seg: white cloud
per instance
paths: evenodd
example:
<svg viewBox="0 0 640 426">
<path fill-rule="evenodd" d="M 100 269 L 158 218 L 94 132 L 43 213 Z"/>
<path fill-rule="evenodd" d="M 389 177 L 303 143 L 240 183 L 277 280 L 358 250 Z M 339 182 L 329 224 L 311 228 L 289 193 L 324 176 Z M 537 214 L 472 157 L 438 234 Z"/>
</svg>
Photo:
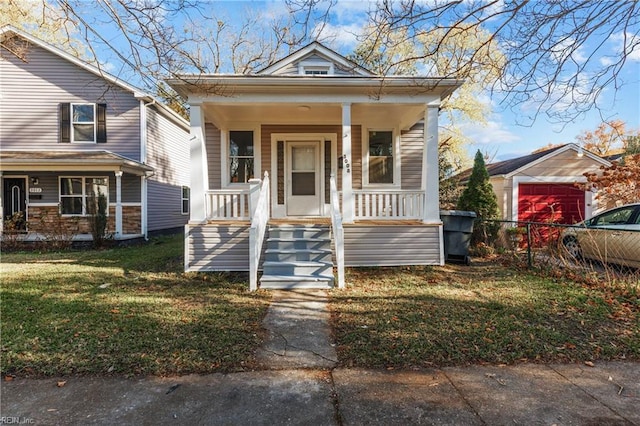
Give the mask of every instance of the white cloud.
<svg viewBox="0 0 640 426">
<path fill-rule="evenodd" d="M 620 55 L 625 53 L 627 60 L 636 61 L 640 61 L 640 36 L 627 32 L 621 32 L 611 36 L 611 40 L 614 44 L 614 49 L 616 54 Z"/>
<path fill-rule="evenodd" d="M 116 66 L 111 62 L 105 62 L 100 64 L 100 69 L 108 73 L 114 73 L 115 69 L 116 71 Z"/>
<path fill-rule="evenodd" d="M 604 56 L 599 59 L 601 65 L 607 67 L 612 65 L 616 62 L 615 61 L 612 57 L 608 56 Z"/>
<path fill-rule="evenodd" d="M 551 47 L 550 52 L 551 56 L 556 62 L 560 63 L 564 62 L 567 58 L 571 57 L 574 61 L 580 64 L 586 61 L 587 57 L 584 52 L 584 48 L 582 46 L 574 47 L 576 41 L 574 38 L 568 37 Z"/>
<path fill-rule="evenodd" d="M 494 114 L 491 119 L 487 121 L 486 125 L 475 123 L 467 123 L 460 127 L 463 133 L 470 141 L 472 145 L 482 145 L 486 146 L 491 145 L 495 145 L 510 144 L 521 140 L 521 138 L 506 127 L 499 115 Z"/>
<path fill-rule="evenodd" d="M 558 79 L 551 81 L 542 80 L 536 85 L 530 85 L 539 89 L 530 90 L 530 96 L 529 100 L 521 105 L 521 110 L 526 113 L 538 111 L 554 114 L 575 109 L 576 105 L 586 105 L 595 104 L 602 91 L 607 90 L 601 87 L 601 91 L 594 90 L 593 81 L 588 74 L 580 73 L 574 79 L 573 75 L 566 81 Z"/>
<path fill-rule="evenodd" d="M 376 3 L 372 1 L 355 0 L 337 0 L 336 4 L 332 8 L 333 12 L 339 20 L 350 19 L 354 17 L 358 17 L 362 18 L 366 12 L 368 12 L 371 8 L 376 6 Z"/>
<path fill-rule="evenodd" d="M 355 23 L 344 25 L 336 25 L 328 23 L 321 26 L 317 26 L 314 30 L 314 35 L 317 35 L 319 39 L 327 39 L 331 40 L 335 43 L 334 46 L 337 50 L 343 50 L 341 49 L 352 50 L 358 43 L 358 37 L 362 32 L 362 25 L 359 23 Z"/>
</svg>

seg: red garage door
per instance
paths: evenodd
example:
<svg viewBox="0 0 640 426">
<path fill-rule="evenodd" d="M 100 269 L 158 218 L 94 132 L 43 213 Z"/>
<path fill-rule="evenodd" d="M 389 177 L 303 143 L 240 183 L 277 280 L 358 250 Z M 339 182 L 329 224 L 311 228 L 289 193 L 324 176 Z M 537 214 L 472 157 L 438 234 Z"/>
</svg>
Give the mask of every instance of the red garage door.
<svg viewBox="0 0 640 426">
<path fill-rule="evenodd" d="M 584 220 L 585 204 L 585 193 L 574 186 L 573 184 L 568 183 L 566 184 L 520 184 L 518 191 L 518 221 L 524 221 L 550 223 L 571 224 Z"/>
</svg>

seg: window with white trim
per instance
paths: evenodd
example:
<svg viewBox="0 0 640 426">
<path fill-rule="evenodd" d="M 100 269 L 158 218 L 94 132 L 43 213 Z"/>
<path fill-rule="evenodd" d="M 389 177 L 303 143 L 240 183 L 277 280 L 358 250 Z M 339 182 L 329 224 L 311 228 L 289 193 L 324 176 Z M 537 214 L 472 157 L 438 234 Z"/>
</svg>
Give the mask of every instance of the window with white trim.
<svg viewBox="0 0 640 426">
<path fill-rule="evenodd" d="M 394 154 L 393 131 L 376 131 L 370 130 L 368 137 L 368 184 L 394 184 Z"/>
<path fill-rule="evenodd" d="M 71 120 L 72 130 L 71 134 L 72 138 L 72 142 L 96 142 L 96 117 L 95 104 L 71 104 Z"/>
<path fill-rule="evenodd" d="M 189 214 L 190 198 L 190 188 L 186 186 L 182 186 L 182 214 L 184 215 Z"/>
<path fill-rule="evenodd" d="M 255 176 L 255 156 L 253 131 L 229 131 L 229 174 L 231 183 L 246 183 Z"/>
<path fill-rule="evenodd" d="M 71 215 L 84 216 L 88 215 L 91 209 L 91 202 L 97 207 L 97 200 L 100 193 L 106 197 L 108 206 L 108 177 L 86 177 L 74 176 L 72 177 L 60 177 L 59 182 L 59 195 L 60 213 L 63 215 Z"/>
<path fill-rule="evenodd" d="M 61 103 L 59 106 L 59 142 L 64 143 L 107 143 L 107 128 L 106 124 L 107 114 L 107 105 L 99 103 Z"/>
</svg>

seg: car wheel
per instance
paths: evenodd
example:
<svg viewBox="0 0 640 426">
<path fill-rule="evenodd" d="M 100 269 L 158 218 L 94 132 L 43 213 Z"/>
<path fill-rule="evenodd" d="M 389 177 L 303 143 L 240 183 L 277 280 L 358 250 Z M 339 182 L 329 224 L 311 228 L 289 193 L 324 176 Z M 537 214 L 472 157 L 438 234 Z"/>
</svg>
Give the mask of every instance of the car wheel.
<svg viewBox="0 0 640 426">
<path fill-rule="evenodd" d="M 563 241 L 564 248 L 571 258 L 578 259 L 578 260 L 582 258 L 582 254 L 581 251 L 580 246 L 576 238 L 572 236 L 566 237 Z"/>
</svg>

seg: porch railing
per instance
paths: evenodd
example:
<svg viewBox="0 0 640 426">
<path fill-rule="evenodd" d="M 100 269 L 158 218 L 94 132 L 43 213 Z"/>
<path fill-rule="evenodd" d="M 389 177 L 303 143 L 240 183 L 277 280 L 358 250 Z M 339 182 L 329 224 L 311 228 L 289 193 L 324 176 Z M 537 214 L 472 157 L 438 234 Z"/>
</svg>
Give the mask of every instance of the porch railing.
<svg viewBox="0 0 640 426">
<path fill-rule="evenodd" d="M 340 210 L 340 204 L 336 181 L 334 174 L 331 174 L 330 181 L 330 210 L 333 234 L 334 238 L 335 253 L 338 275 L 338 288 L 345 288 L 344 252 L 344 232 Z"/>
<path fill-rule="evenodd" d="M 246 221 L 251 219 L 250 193 L 251 189 L 224 189 L 220 190 L 210 190 L 205 193 L 206 201 L 206 211 L 207 219 L 212 220 L 242 220 Z"/>
<path fill-rule="evenodd" d="M 395 191 L 381 190 L 354 190 L 355 214 L 355 220 L 369 219 L 382 220 L 405 219 L 422 219 L 424 206 L 424 191 L 415 191 L 399 190 Z"/>
<path fill-rule="evenodd" d="M 250 209 L 252 214 L 251 225 L 249 232 L 250 264 L 250 291 L 257 291 L 257 282 L 258 270 L 263 243 L 268 221 L 270 216 L 270 188 L 268 172 L 265 171 L 263 180 L 260 186 L 259 194 L 256 194 L 256 190 L 260 182 L 259 180 L 254 180 L 250 181 L 251 187 L 251 199 L 258 202 L 251 203 L 251 207 L 256 207 Z"/>
</svg>

